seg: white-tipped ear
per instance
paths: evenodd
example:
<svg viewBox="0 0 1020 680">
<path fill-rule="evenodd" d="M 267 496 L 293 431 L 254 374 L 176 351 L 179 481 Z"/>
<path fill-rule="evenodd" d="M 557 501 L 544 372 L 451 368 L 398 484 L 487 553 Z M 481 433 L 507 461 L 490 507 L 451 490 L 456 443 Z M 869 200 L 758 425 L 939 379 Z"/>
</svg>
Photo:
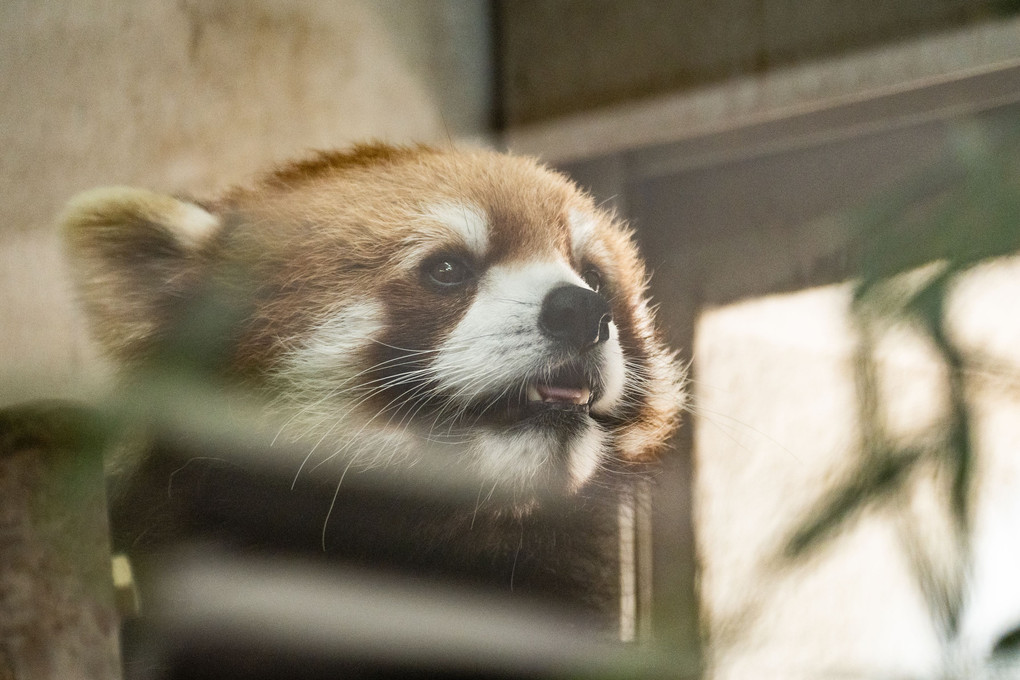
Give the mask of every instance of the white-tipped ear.
<svg viewBox="0 0 1020 680">
<path fill-rule="evenodd" d="M 203 248 L 217 232 L 220 224 L 219 218 L 198 205 L 181 199 L 133 188 L 114 187 L 88 191 L 73 198 L 63 215 L 62 223 L 72 277 L 94 333 L 108 352 L 121 359 L 136 358 L 143 354 L 173 314 L 175 305 L 185 297 L 200 271 Z"/>
</svg>

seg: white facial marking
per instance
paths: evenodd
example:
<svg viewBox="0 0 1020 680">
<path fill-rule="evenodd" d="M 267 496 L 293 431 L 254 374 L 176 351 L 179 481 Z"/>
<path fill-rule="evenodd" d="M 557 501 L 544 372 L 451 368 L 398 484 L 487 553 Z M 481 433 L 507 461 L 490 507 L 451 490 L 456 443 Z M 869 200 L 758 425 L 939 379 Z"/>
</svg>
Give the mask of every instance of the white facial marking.
<svg viewBox="0 0 1020 680">
<path fill-rule="evenodd" d="M 301 346 L 289 354 L 285 361 L 288 368 L 299 369 L 301 374 L 312 377 L 328 374 L 331 379 L 336 373 L 354 365 L 356 351 L 369 345 L 382 330 L 383 311 L 380 304 L 372 300 L 362 299 L 346 305 L 320 322 Z"/>
<path fill-rule="evenodd" d="M 372 344 L 384 329 L 383 306 L 372 299 L 360 298 L 325 316 L 303 341 L 285 354 L 273 377 L 280 385 L 281 396 L 271 404 L 271 414 L 285 416 L 278 436 L 309 445 L 306 457 L 296 469 L 296 475 L 330 461 L 344 469 L 356 461 L 360 469 L 384 465 L 410 458 L 417 452 L 416 439 L 403 429 L 389 427 L 386 416 L 375 418 L 357 410 L 366 393 L 361 383 L 371 368 L 363 364 L 363 350 Z"/>
<path fill-rule="evenodd" d="M 358 398 L 356 377 L 362 369 L 359 351 L 370 345 L 383 329 L 383 308 L 374 300 L 362 299 L 346 305 L 322 320 L 304 341 L 284 356 L 274 378 L 286 385 L 283 391 L 300 411 L 296 421 L 303 431 L 297 432 L 298 436 L 313 436 L 318 427 L 332 427 L 339 418 L 350 415 L 346 407 L 338 407 L 337 402 L 352 401 Z"/>
<path fill-rule="evenodd" d="M 598 221 L 594 216 L 571 209 L 568 215 L 568 222 L 571 230 L 572 248 L 572 254 L 575 260 L 580 261 L 590 260 L 599 261 L 607 261 L 611 258 L 603 242 L 597 238 Z"/>
<path fill-rule="evenodd" d="M 581 256 L 594 238 L 597 223 L 593 216 L 576 210 L 570 210 L 568 214 L 568 223 L 570 228 L 572 248 L 572 253 L 575 259 L 581 259 Z"/>
<path fill-rule="evenodd" d="M 539 322 L 543 301 L 552 289 L 566 284 L 587 287 L 579 276 L 564 260 L 494 265 L 482 277 L 474 300 L 461 320 L 441 346 L 432 367 L 441 392 L 467 402 L 486 396 L 506 395 L 527 398 L 531 393 L 529 380 L 563 359 L 562 349 L 542 333 Z M 475 450 L 483 474 L 524 485 L 565 445 L 571 486 L 577 489 L 593 474 L 608 451 L 607 435 L 593 419 L 564 444 L 555 433 L 544 431 L 487 431 L 482 425 Z M 602 392 L 592 407 L 593 412 L 604 414 L 619 406 L 624 387 L 625 363 L 615 324 L 610 324 L 610 337 L 604 344 L 590 350 L 598 361 Z"/>
<path fill-rule="evenodd" d="M 502 389 L 520 381 L 528 373 L 541 367 L 547 354 L 542 350 L 549 343 L 539 330 L 538 321 L 543 299 L 552 288 L 564 284 L 585 285 L 578 275 L 563 261 L 492 266 L 482 278 L 474 300 L 462 319 L 441 347 L 433 366 L 443 391 L 449 394 L 462 394 L 467 398 L 480 394 L 482 386 Z"/>
<path fill-rule="evenodd" d="M 626 368 L 619 342 L 619 334 L 616 324 L 612 322 L 609 325 L 609 339 L 604 346 L 611 348 L 608 360 L 604 362 L 601 374 L 604 384 L 604 391 L 598 400 L 592 403 L 591 408 L 592 412 L 601 415 L 611 414 L 619 404 L 624 390 Z"/>
<path fill-rule="evenodd" d="M 598 224 L 593 216 L 582 212 L 578 210 L 571 210 L 567 215 L 567 221 L 570 226 L 570 240 L 575 250 L 581 249 L 587 244 L 592 237 Z"/>
<path fill-rule="evenodd" d="M 577 441 L 571 443 L 569 465 L 572 490 L 577 490 L 593 475 L 606 454 L 605 449 L 605 434 L 600 426 L 593 422 L 591 425 Z"/>
<path fill-rule="evenodd" d="M 457 234 L 471 253 L 480 259 L 484 258 L 488 248 L 488 223 L 482 211 L 466 203 L 456 202 L 446 202 L 432 205 L 424 211 L 423 216 L 436 221 L 448 227 Z"/>
<path fill-rule="evenodd" d="M 566 262 L 553 261 L 518 265 L 497 265 L 490 268 L 482 279 L 474 301 L 460 322 L 441 347 L 433 366 L 442 389 L 449 394 L 461 394 L 468 398 L 483 392 L 479 387 L 497 388 L 524 387 L 520 383 L 528 374 L 543 368 L 550 358 L 549 340 L 540 332 L 538 321 L 543 301 L 547 293 L 555 287 L 566 284 L 588 287 Z M 610 338 L 600 349 L 604 357 L 601 369 L 604 382 L 604 392 L 595 404 L 598 413 L 604 413 L 612 409 L 622 396 L 625 368 L 616 325 L 610 322 Z"/>
<path fill-rule="evenodd" d="M 484 479 L 501 480 L 511 488 L 525 487 L 534 481 L 554 453 L 547 438 L 536 432 L 521 432 L 512 434 L 485 431 L 478 437 L 476 447 L 477 465 L 480 476 Z"/>
<path fill-rule="evenodd" d="M 515 432 L 511 434 L 499 431 L 484 432 L 478 437 L 476 450 L 478 470 L 482 479 L 499 479 L 510 483 L 511 488 L 526 488 L 530 485 L 543 483 L 541 476 L 543 468 L 555 457 L 560 455 L 556 449 L 558 445 L 554 440 L 539 432 Z M 569 486 L 572 491 L 580 489 L 597 470 L 606 453 L 606 434 L 599 425 L 593 422 L 584 429 L 583 433 L 568 444 L 568 464 Z"/>
</svg>

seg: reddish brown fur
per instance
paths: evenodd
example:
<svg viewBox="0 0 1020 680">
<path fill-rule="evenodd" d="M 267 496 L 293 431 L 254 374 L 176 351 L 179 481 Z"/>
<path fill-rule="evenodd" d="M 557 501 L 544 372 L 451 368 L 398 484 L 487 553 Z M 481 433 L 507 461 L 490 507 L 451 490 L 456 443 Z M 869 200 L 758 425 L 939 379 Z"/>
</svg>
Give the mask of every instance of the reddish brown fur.
<svg viewBox="0 0 1020 680">
<path fill-rule="evenodd" d="M 199 247 L 159 265 L 178 266 L 177 275 L 157 270 L 164 282 L 141 294 L 133 290 L 143 272 L 130 272 L 123 262 L 113 261 L 101 241 L 112 237 L 123 249 L 175 248 L 172 224 L 161 225 L 153 215 L 116 215 L 119 206 L 105 206 L 103 215 L 83 211 L 68 218 L 72 244 L 88 261 L 82 266 L 87 302 L 100 311 L 97 324 L 112 351 L 124 358 L 141 353 L 164 324 L 160 318 L 188 295 L 182 288 L 198 278 L 256 294 L 255 312 L 235 344 L 234 368 L 247 376 L 266 375 L 295 339 L 306 337 L 314 326 L 360 295 L 382 296 L 391 302 L 392 326 L 406 330 L 397 340 L 411 347 L 436 346 L 443 333 L 454 326 L 467 305 L 463 298 L 431 296 L 421 291 L 419 272 L 406 253 L 427 243 L 451 244 L 448 230 L 421 218 L 431 207 L 444 202 L 474 206 L 490 222 L 488 264 L 572 258 L 569 216 L 577 212 L 596 220 L 595 234 L 609 256 L 593 263 L 605 273 L 614 316 L 626 354 L 653 375 L 658 393 L 678 400 L 671 358 L 657 337 L 644 298 L 645 272 L 627 232 L 563 176 L 543 168 L 529 159 L 483 151 L 449 152 L 427 147 L 364 145 L 347 152 L 329 152 L 283 166 L 204 205 L 222 220 L 221 228 Z M 626 396 L 633 404 L 616 425 L 619 451 L 626 458 L 645 457 L 659 448 L 674 427 L 679 404 L 652 403 L 634 391 Z M 164 245 L 140 241 L 146 231 L 123 228 L 131 222 L 148 224 Z M 109 278 L 120 283 L 102 290 Z"/>
<path fill-rule="evenodd" d="M 444 201 L 474 205 L 492 220 L 489 262 L 525 261 L 569 252 L 568 212 L 572 209 L 594 212 L 590 201 L 562 176 L 536 167 L 530 160 L 480 151 L 451 155 L 427 147 L 407 148 L 361 146 L 348 154 L 328 153 L 283 167 L 256 181 L 252 189 L 236 189 L 212 207 L 218 212 L 238 215 L 245 227 L 228 231 L 220 245 L 223 253 L 244 260 L 251 253 L 260 253 L 248 263 L 256 266 L 255 277 L 271 295 L 245 341 L 239 360 L 246 365 L 269 363 L 283 348 L 278 339 L 299 335 L 336 304 L 338 293 L 348 297 L 352 291 L 400 290 L 406 288 L 407 274 L 394 267 L 403 244 L 422 228 L 420 214 L 431 205 Z M 441 306 L 451 301 L 437 300 L 437 315 L 455 322 L 455 308 L 444 314 Z"/>
</svg>

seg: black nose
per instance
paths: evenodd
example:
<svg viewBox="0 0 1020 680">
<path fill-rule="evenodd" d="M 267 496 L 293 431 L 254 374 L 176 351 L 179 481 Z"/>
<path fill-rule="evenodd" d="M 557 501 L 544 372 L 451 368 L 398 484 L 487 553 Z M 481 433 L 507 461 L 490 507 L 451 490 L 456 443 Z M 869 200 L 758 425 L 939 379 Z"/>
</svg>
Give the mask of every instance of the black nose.
<svg viewBox="0 0 1020 680">
<path fill-rule="evenodd" d="M 546 336 L 563 342 L 573 349 L 581 350 L 605 341 L 609 339 L 609 324 L 612 319 L 609 304 L 598 293 L 583 287 L 572 285 L 565 285 L 554 289 L 548 293 L 543 301 L 539 321 L 539 327 Z"/>
</svg>

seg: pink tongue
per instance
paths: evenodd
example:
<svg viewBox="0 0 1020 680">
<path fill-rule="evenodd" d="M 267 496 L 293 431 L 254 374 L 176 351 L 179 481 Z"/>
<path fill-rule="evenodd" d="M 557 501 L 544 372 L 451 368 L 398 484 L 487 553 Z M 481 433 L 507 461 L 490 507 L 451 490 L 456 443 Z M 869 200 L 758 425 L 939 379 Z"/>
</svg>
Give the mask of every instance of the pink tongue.
<svg viewBox="0 0 1020 680">
<path fill-rule="evenodd" d="M 581 388 L 562 387 L 538 384 L 536 388 L 543 401 L 551 402 L 580 403 L 583 397 Z"/>
</svg>

